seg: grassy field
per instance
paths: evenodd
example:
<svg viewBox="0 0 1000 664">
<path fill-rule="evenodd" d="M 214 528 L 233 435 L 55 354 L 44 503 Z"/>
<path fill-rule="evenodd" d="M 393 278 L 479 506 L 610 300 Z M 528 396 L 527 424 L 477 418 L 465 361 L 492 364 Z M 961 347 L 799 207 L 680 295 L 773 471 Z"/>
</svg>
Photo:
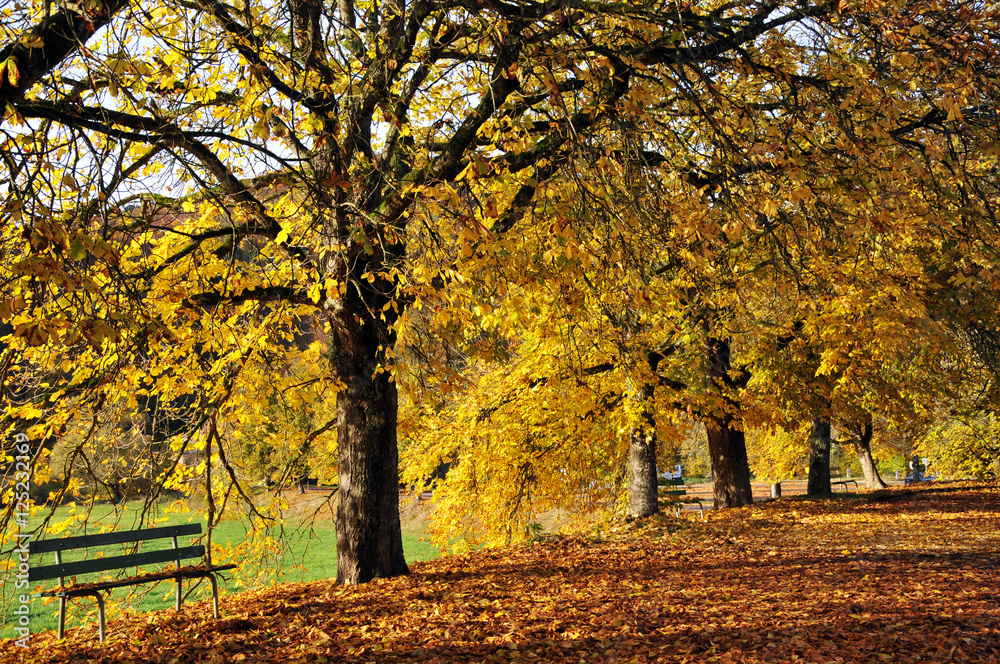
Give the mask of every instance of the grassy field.
<svg viewBox="0 0 1000 664">
<path fill-rule="evenodd" d="M 222 546 L 223 552 L 212 561 L 244 563 L 238 570 L 223 573 L 220 595 L 278 583 L 322 580 L 336 575 L 336 538 L 331 516 L 325 507 L 309 527 L 294 523 L 313 511 L 310 504 L 321 502 L 322 496 L 308 495 L 300 501 L 304 508 L 293 511 L 282 532 L 271 534 L 275 541 L 282 544 L 265 547 L 260 557 L 247 564 L 246 556 L 227 560 L 225 550 L 243 543 L 247 536 L 247 523 L 238 521 L 223 521 L 213 532 L 213 544 Z M 128 588 L 115 589 L 106 601 L 108 618 L 130 611 L 143 612 L 172 607 L 174 602 L 174 585 L 171 581 Z M 410 510 L 409 519 L 404 514 L 403 547 L 408 562 L 431 560 L 439 554 L 439 549 L 423 539 L 423 518 Z M 36 599 L 31 602 L 30 622 L 32 633 L 57 629 L 57 602 Z M 67 625 L 96 622 L 96 602 L 90 597 L 73 601 L 69 604 Z M 100 525 L 113 521 L 114 512 L 111 506 L 102 505 L 95 508 L 87 520 L 87 533 L 96 533 Z M 160 515 L 156 525 L 169 525 L 201 521 L 204 527 L 205 518 L 194 511 Z M 127 530 L 136 527 L 140 504 L 129 504 L 119 522 L 118 530 Z M 198 586 L 186 601 L 210 598 L 210 587 L 207 581 Z M 7 576 L 3 583 L 4 607 L 14 594 L 14 579 Z M 11 615 L 8 609 L 5 613 L 0 638 L 9 638 L 16 635 L 9 624 Z M 142 550 L 171 547 L 170 540 L 146 543 Z M 72 508 L 62 507 L 57 512 L 55 520 L 68 518 Z M 122 547 L 107 547 L 105 555 L 121 555 Z M 50 564 L 54 560 L 31 560 L 33 565 Z M 98 580 L 96 573 L 80 580 L 84 582 Z M 185 593 L 196 582 L 185 581 Z M 83 533 L 66 531 L 57 536 L 64 536 Z M 51 588 L 55 581 L 38 584 Z M 66 560 L 78 559 L 67 555 Z"/>
</svg>

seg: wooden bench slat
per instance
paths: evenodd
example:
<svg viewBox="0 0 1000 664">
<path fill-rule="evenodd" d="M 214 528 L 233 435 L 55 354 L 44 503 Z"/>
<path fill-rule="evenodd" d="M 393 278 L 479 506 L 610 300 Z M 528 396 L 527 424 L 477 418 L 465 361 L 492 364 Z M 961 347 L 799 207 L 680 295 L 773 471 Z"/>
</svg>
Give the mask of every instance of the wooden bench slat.
<svg viewBox="0 0 1000 664">
<path fill-rule="evenodd" d="M 224 571 L 237 568 L 237 564 L 226 564 L 207 567 L 187 567 L 176 570 L 150 573 L 145 575 L 112 581 L 82 584 L 37 593 L 37 597 L 75 597 L 91 595 L 95 592 L 117 588 L 179 578 L 186 579 L 204 577 L 219 571 Z"/>
<path fill-rule="evenodd" d="M 114 556 L 36 567 L 29 569 L 28 580 L 33 581 L 73 576 L 83 574 L 173 561 L 204 556 L 206 548 L 202 545 L 167 549 L 120 556 Z"/>
<path fill-rule="evenodd" d="M 196 535 L 202 533 L 202 527 L 200 523 L 193 523 L 171 526 L 165 526 L 142 530 L 121 531 L 109 533 L 68 537 L 60 539 L 42 540 L 29 542 L 29 553 L 34 554 L 124 543 L 143 541 L 177 536 Z"/>
</svg>

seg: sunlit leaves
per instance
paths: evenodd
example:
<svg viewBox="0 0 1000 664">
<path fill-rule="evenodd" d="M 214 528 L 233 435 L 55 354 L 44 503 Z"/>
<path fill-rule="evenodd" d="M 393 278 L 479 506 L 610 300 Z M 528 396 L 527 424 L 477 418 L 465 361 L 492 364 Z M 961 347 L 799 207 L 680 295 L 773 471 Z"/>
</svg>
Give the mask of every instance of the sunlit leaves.
<svg viewBox="0 0 1000 664">
<path fill-rule="evenodd" d="M 293 3 L 194 4 L 164 0 L 134 7 L 33 91 L 9 121 L 2 309 L 13 330 L 8 351 L 18 371 L 49 384 L 9 410 L 62 418 L 69 403 L 85 418 L 106 406 L 135 409 L 151 398 L 196 404 L 201 415 L 185 423 L 190 436 L 209 418 L 234 440 L 257 425 L 276 429 L 253 443 L 294 459 L 305 456 L 338 388 L 391 371 L 409 403 L 403 424 L 414 468 L 456 459 L 448 519 L 476 530 L 462 512 L 479 499 L 492 541 L 515 538 L 537 509 L 615 493 L 623 438 L 637 414 L 620 400 L 638 385 L 652 384 L 665 435 L 672 421 L 727 412 L 739 426 L 792 428 L 824 403 L 849 417 L 871 412 L 892 422 L 928 415 L 967 367 L 949 324 L 996 324 L 990 310 L 997 272 L 992 218 L 996 136 L 986 109 L 995 101 L 991 16 L 965 4 L 869 2 L 838 15 L 827 5 L 720 7 L 719 3 L 533 6 L 355 3 L 356 17 L 329 3 L 305 3 L 320 13 L 305 22 Z M 730 339 L 737 359 L 724 387 L 706 379 L 704 345 L 711 338 Z M 48 6 L 16 4 L 11 25 L 30 25 Z M 271 399 L 283 405 L 257 422 L 246 414 Z M 304 351 L 303 336 L 326 342 Z M 654 373 L 648 353 L 664 355 Z M 9 59 L 0 75 L 18 76 Z"/>
</svg>

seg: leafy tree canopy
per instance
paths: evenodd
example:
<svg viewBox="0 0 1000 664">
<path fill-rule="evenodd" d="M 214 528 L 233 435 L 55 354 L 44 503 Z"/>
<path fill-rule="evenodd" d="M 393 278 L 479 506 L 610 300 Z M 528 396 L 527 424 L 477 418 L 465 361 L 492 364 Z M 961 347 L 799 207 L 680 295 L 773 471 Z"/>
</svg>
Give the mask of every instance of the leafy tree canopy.
<svg viewBox="0 0 1000 664">
<path fill-rule="evenodd" d="M 262 401 L 259 386 L 306 409 L 316 395 L 336 394 L 336 411 L 308 418 L 291 456 L 297 460 L 337 431 L 339 579 L 350 582 L 404 573 L 398 522 L 397 419 L 401 352 L 432 359 L 452 382 L 462 372 L 495 400 L 541 383 L 567 386 L 554 398 L 577 405 L 557 417 L 543 398 L 498 427 L 538 429 L 537 449 L 558 449 L 556 421 L 583 422 L 630 391 L 640 401 L 603 424 L 612 432 L 648 422 L 644 385 L 660 385 L 669 405 L 731 427 L 795 416 L 769 399 L 748 400 L 753 381 L 784 372 L 782 352 L 807 352 L 819 362 L 812 374 L 823 402 L 862 402 L 885 375 L 845 359 L 890 341 L 893 322 L 928 321 L 928 336 L 943 316 L 954 330 L 989 331 L 994 276 L 995 22 L 989 7 L 972 2 L 756 3 L 431 2 L 150 0 L 53 7 L 28 1 L 4 9 L 4 193 L 2 315 L 11 327 L 3 354 L 8 432 L 27 428 L 44 459 L 59 440 L 84 467 L 101 444 L 102 414 L 112 406 L 136 412 L 150 441 L 181 433 L 171 444 L 149 445 L 151 485 L 170 486 L 181 450 L 194 446 L 219 463 L 208 494 L 245 484 L 241 462 L 226 451 Z M 420 341 L 441 328 L 474 348 L 526 357 L 520 369 L 503 376 L 493 367 L 450 366 Z M 614 446 L 593 431 L 579 434 L 599 463 L 579 463 L 587 469 L 613 466 Z M 588 366 L 614 365 L 599 388 L 584 381 Z M 484 402 L 452 421 L 482 427 Z M 846 311 L 873 312 L 868 327 L 851 325 Z M 705 344 L 727 359 L 706 368 Z M 905 304 L 899 312 L 878 304 L 879 298 Z M 864 337 L 847 343 L 842 335 L 863 329 Z M 912 390 L 920 376 L 891 389 Z"/>
</svg>

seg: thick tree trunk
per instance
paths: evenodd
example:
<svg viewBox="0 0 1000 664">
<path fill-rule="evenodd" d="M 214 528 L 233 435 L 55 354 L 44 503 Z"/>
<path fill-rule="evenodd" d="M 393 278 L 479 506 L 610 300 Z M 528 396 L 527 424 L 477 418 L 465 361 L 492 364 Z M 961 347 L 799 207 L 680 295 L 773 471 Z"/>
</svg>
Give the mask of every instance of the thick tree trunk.
<svg viewBox="0 0 1000 664">
<path fill-rule="evenodd" d="M 710 418 L 705 422 L 712 468 L 715 505 L 719 508 L 738 507 L 753 504 L 753 497 L 744 432 L 733 427 L 733 419 L 727 416 L 720 418 Z"/>
<path fill-rule="evenodd" d="M 347 379 L 347 388 L 337 394 L 339 461 L 339 482 L 336 526 L 337 534 L 337 582 L 350 584 L 363 583 L 376 578 L 407 574 L 408 570 L 403 553 L 399 512 L 398 454 L 396 433 L 397 417 L 397 388 L 387 372 L 357 376 Z"/>
<path fill-rule="evenodd" d="M 753 504 L 749 465 L 744 434 L 733 415 L 727 414 L 710 416 L 705 420 L 712 468 L 715 503 L 716 508 L 738 507 Z M 731 391 L 741 389 L 748 377 L 742 370 L 734 379 L 731 365 L 729 340 L 710 338 L 707 345 L 707 372 L 710 383 L 718 390 Z M 731 411 L 739 412 L 739 405 L 728 393 L 723 399 Z"/>
<path fill-rule="evenodd" d="M 391 285 L 377 278 L 369 287 L 367 280 L 358 279 L 341 299 L 329 304 L 328 315 L 331 323 L 330 346 L 332 370 L 344 386 L 337 394 L 339 487 L 336 517 L 337 545 L 337 583 L 355 584 L 408 573 L 403 551 L 399 510 L 399 481 L 397 435 L 398 400 L 397 387 L 383 349 L 393 349 L 395 339 L 391 307 L 383 318 L 377 315 L 394 292 Z M 364 263 L 359 260 L 354 270 L 365 270 Z"/>
<path fill-rule="evenodd" d="M 858 436 L 854 439 L 853 443 L 866 481 L 867 488 L 874 489 L 883 489 L 888 487 L 880 476 L 871 452 L 870 443 L 873 433 L 872 423 L 868 422 Z"/>
<path fill-rule="evenodd" d="M 813 420 L 809 440 L 809 470 L 807 490 L 807 495 L 826 495 L 831 493 L 830 463 L 831 441 L 831 426 L 829 420 L 818 418 Z"/>
<path fill-rule="evenodd" d="M 641 395 L 637 395 L 642 402 L 642 410 L 641 421 L 631 428 L 628 462 L 628 515 L 637 518 L 648 517 L 658 512 L 658 490 L 657 483 L 655 419 L 651 410 L 651 402 L 654 395 L 654 386 L 646 385 L 643 389 Z"/>
<path fill-rule="evenodd" d="M 658 492 L 656 472 L 656 440 L 654 436 L 647 441 L 646 433 L 638 428 L 633 428 L 631 437 L 628 462 L 628 514 L 633 517 L 640 518 L 650 516 L 658 512 Z"/>
</svg>

